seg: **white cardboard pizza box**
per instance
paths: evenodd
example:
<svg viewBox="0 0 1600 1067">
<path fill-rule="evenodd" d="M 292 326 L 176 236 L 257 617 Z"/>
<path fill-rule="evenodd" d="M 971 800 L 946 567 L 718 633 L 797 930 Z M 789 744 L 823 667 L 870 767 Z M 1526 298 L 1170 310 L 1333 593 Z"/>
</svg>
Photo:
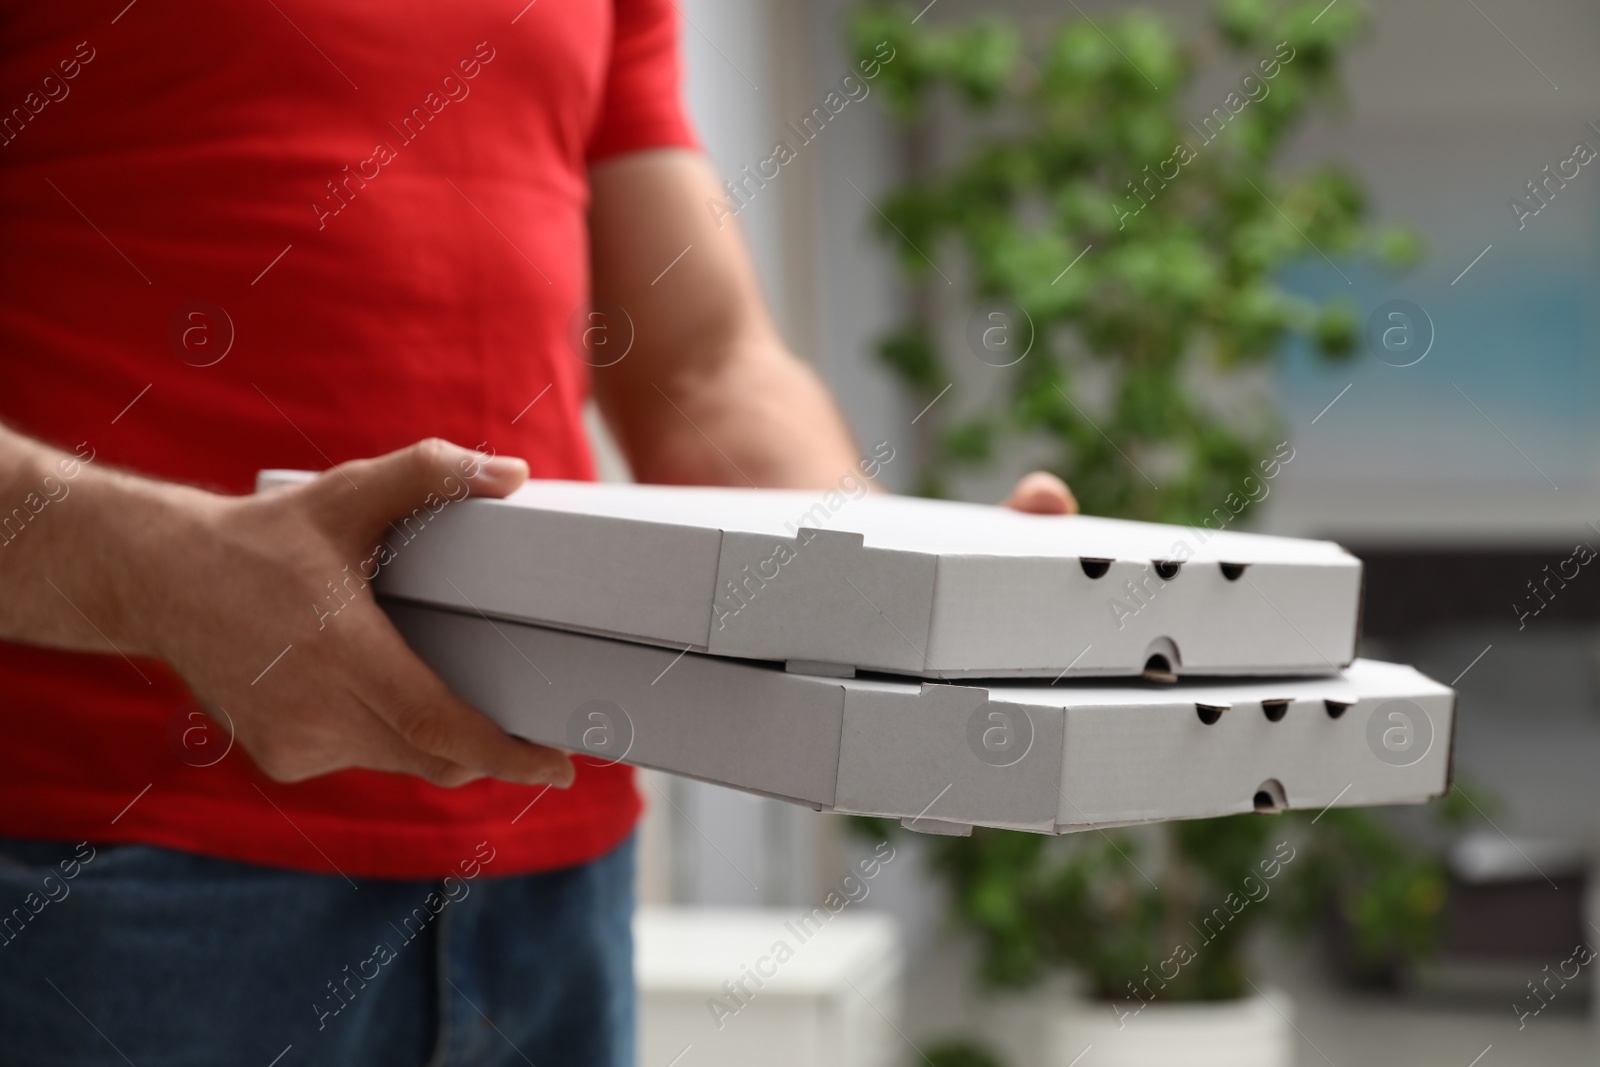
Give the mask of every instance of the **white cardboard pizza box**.
<svg viewBox="0 0 1600 1067">
<path fill-rule="evenodd" d="M 814 665 L 828 673 L 860 669 L 929 677 L 1137 675 L 1147 669 L 1180 675 L 1327 674 L 1347 665 L 1355 655 L 1362 586 L 1362 563 L 1334 543 L 1099 518 L 1026 515 L 995 507 L 885 495 L 532 481 L 505 500 L 440 498 L 394 527 L 377 588 L 386 595 L 564 629 L 733 657 Z M 264 489 L 310 476 L 303 472 L 265 471 L 257 482 Z"/>
<path fill-rule="evenodd" d="M 1455 694 L 1409 667 L 1359 659 L 1340 675 L 1312 678 L 1105 682 L 1101 681 L 945 683 L 886 678 L 845 678 L 797 674 L 781 668 L 567 632 L 391 600 L 384 606 L 409 643 L 452 689 L 516 735 L 576 751 L 580 760 L 625 761 L 831 811 L 898 818 L 916 830 L 962 833 L 974 824 L 1055 833 L 1124 824 L 1255 811 L 1421 802 L 1446 790 L 1450 779 Z"/>
</svg>

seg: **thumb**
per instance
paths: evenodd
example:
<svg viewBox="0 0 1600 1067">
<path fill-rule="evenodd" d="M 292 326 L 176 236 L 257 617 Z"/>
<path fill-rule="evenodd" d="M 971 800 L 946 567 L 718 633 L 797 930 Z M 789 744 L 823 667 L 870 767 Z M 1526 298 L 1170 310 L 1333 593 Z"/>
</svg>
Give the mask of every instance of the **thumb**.
<svg viewBox="0 0 1600 1067">
<path fill-rule="evenodd" d="M 527 481 L 529 467 L 523 459 L 505 456 L 490 456 L 434 437 L 385 455 L 342 464 L 323 474 L 312 484 L 323 505 L 321 509 L 344 531 L 358 533 L 364 540 L 377 535 L 393 521 L 423 508 L 434 515 L 446 505 L 469 496 L 505 497 Z"/>
<path fill-rule="evenodd" d="M 1021 478 L 1003 506 L 1026 513 L 1053 515 L 1076 514 L 1078 509 L 1077 501 L 1068 486 L 1057 476 L 1048 472 L 1035 470 Z"/>
</svg>

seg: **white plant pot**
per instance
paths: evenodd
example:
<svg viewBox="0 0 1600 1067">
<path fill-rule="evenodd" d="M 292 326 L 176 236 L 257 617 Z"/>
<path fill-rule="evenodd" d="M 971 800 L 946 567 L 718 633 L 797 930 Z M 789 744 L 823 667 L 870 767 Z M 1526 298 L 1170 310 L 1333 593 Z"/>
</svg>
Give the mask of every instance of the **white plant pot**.
<svg viewBox="0 0 1600 1067">
<path fill-rule="evenodd" d="M 1127 1011 L 1128 1004 L 1117 1004 L 1125 1013 L 1120 1018 L 1108 1003 L 1074 999 L 1043 1023 L 1044 1063 L 1064 1067 L 1082 1057 L 1082 1067 L 1291 1067 L 1293 1060 L 1292 1002 L 1281 990 L 1272 989 L 1239 1000 L 1201 1003 L 1147 1003 L 1136 1015 Z"/>
</svg>

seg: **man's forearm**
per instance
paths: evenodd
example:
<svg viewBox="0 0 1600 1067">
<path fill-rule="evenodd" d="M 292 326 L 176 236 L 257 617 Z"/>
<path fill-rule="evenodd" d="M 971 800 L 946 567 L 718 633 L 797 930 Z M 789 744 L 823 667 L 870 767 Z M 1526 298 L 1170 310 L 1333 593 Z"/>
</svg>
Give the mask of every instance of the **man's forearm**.
<svg viewBox="0 0 1600 1067">
<path fill-rule="evenodd" d="M 640 481 L 799 488 L 828 486 L 855 469 L 858 457 L 835 405 L 813 372 L 786 349 L 765 308 L 754 269 L 737 227 L 714 219 L 704 206 L 722 192 L 708 163 L 695 152 L 668 150 L 628 155 L 596 167 L 592 174 L 591 240 L 594 298 L 625 311 L 633 335 L 625 359 L 597 366 L 592 379 L 599 404 Z"/>
<path fill-rule="evenodd" d="M 350 462 L 303 483 L 249 496 L 229 496 L 132 476 L 0 430 L 0 638 L 69 649 L 161 657 L 180 676 L 203 707 L 222 716 L 228 731 L 269 777 L 292 782 L 350 767 L 409 773 L 451 787 L 487 775 L 518 783 L 567 786 L 575 773 L 565 753 L 516 739 L 457 697 L 407 647 L 365 585 L 344 600 L 332 625 L 324 605 L 337 580 L 367 555 L 391 522 L 468 483 L 472 494 L 503 496 L 527 479 L 526 464 L 508 457 L 488 458 L 445 441 L 427 440 L 384 456 Z"/>
<path fill-rule="evenodd" d="M 195 489 L 140 478 L 103 467 L 87 443 L 71 453 L 55 449 L 0 426 L 0 638 L 72 650 L 154 654 L 154 642 L 139 617 L 150 601 L 161 596 L 148 547 L 177 536 L 184 522 L 179 500 L 206 496 Z"/>
<path fill-rule="evenodd" d="M 649 392 L 629 398 L 622 442 L 636 477 L 641 481 L 674 484 L 721 484 L 767 488 L 826 488 L 857 469 L 857 451 L 830 395 L 811 369 L 780 346 L 757 343 L 734 358 L 696 361 L 674 376 L 647 384 Z"/>
</svg>

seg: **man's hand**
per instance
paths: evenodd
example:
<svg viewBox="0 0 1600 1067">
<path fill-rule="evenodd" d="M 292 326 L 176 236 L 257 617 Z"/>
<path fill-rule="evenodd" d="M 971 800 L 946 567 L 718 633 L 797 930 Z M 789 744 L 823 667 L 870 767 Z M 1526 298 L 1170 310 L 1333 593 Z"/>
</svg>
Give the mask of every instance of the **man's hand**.
<svg viewBox="0 0 1600 1067">
<path fill-rule="evenodd" d="M 486 776 L 522 783 L 571 784 L 575 768 L 564 753 L 511 737 L 480 712 L 461 701 L 411 652 L 376 604 L 369 585 L 378 546 L 392 520 L 414 515 L 421 522 L 466 495 L 504 496 L 526 481 L 527 465 L 519 459 L 489 457 L 434 439 L 382 457 L 343 464 L 307 483 L 246 497 L 224 496 L 89 465 L 71 465 L 68 457 L 0 427 L 0 499 L 52 498 L 20 534 L 0 548 L 0 637 L 68 649 L 161 657 L 173 666 L 203 704 L 231 722 L 238 742 L 271 778 L 292 782 L 350 767 L 409 773 L 446 787 Z"/>
<path fill-rule="evenodd" d="M 390 522 L 417 512 L 419 520 L 465 495 L 505 496 L 528 478 L 524 461 L 503 457 L 491 458 L 433 439 L 381 458 L 344 464 L 305 484 L 241 498 L 203 496 L 196 537 L 177 554 L 184 575 L 212 574 L 216 583 L 196 582 L 170 606 L 155 631 L 163 635 L 158 650 L 181 674 L 204 703 L 224 708 L 236 726 L 238 740 L 270 777 L 293 781 L 348 767 L 403 771 L 448 786 L 486 775 L 519 782 L 569 784 L 574 770 L 564 753 L 510 737 L 481 713 L 457 699 L 407 647 L 377 606 L 363 577 L 372 574 L 371 559 Z M 1074 514 L 1077 505 L 1068 487 L 1053 474 L 1034 472 L 1021 479 L 1005 504 L 1022 512 Z M 256 676 L 285 645 L 284 657 Z"/>
<path fill-rule="evenodd" d="M 1021 478 L 1003 505 L 1025 513 L 1052 515 L 1076 514 L 1078 510 L 1076 499 L 1066 484 L 1056 475 L 1042 471 L 1034 471 Z"/>
<path fill-rule="evenodd" d="M 374 600 L 368 581 L 375 573 L 375 550 L 392 521 L 414 514 L 423 522 L 465 495 L 504 496 L 527 480 L 527 466 L 521 459 L 491 458 L 434 438 L 379 458 L 345 463 L 307 483 L 248 497 L 203 497 L 191 536 L 176 555 L 171 598 L 151 621 L 160 655 L 174 666 L 204 704 L 225 709 L 243 746 L 270 777 L 290 782 L 350 767 L 406 772 L 449 787 L 486 775 L 521 783 L 570 784 L 575 771 L 563 753 L 511 737 L 480 712 L 461 701 L 409 650 Z"/>
<path fill-rule="evenodd" d="M 410 651 L 374 601 L 368 583 L 377 546 L 391 522 L 415 513 L 420 522 L 467 494 L 504 497 L 527 480 L 527 465 L 519 459 L 491 458 L 432 439 L 380 458 L 343 464 L 308 483 L 241 498 L 194 494 L 196 523 L 169 558 L 172 596 L 150 621 L 158 653 L 176 668 L 203 703 L 225 709 L 243 746 L 269 776 L 289 782 L 349 767 L 402 771 L 448 787 L 485 775 L 518 782 L 570 784 L 574 767 L 562 752 L 510 737 L 484 715 L 461 701 Z M 1036 471 L 1020 480 L 1006 506 L 1043 515 L 1073 513 L 1077 504 L 1060 478 Z"/>
</svg>

